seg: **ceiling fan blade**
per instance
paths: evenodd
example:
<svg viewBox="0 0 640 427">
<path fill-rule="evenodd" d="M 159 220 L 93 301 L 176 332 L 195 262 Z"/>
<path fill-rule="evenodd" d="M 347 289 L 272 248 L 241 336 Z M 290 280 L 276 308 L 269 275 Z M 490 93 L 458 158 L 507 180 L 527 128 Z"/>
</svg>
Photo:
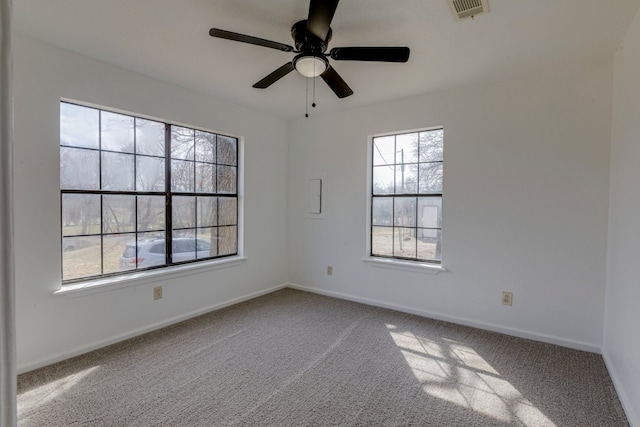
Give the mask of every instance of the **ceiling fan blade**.
<svg viewBox="0 0 640 427">
<path fill-rule="evenodd" d="M 289 73 L 294 70 L 293 62 L 290 62 L 285 64 L 268 75 L 258 82 L 253 85 L 254 88 L 264 89 L 268 87 Z"/>
<path fill-rule="evenodd" d="M 310 0 L 309 14 L 307 21 L 307 31 L 313 34 L 321 40 L 325 41 L 329 31 L 332 20 L 339 2 L 339 0 Z"/>
<path fill-rule="evenodd" d="M 407 47 L 340 47 L 331 49 L 330 53 L 330 57 L 335 60 L 369 61 L 392 62 L 407 62 L 410 54 L 410 49 Z"/>
<path fill-rule="evenodd" d="M 324 73 L 320 75 L 327 84 L 334 92 L 339 98 L 344 98 L 349 96 L 353 94 L 352 90 L 340 76 L 335 70 L 335 69 L 329 66 Z"/>
<path fill-rule="evenodd" d="M 209 35 L 213 37 L 246 43 L 266 47 L 283 51 L 290 52 L 294 50 L 293 47 L 285 44 L 242 34 L 214 28 L 210 28 Z"/>
</svg>

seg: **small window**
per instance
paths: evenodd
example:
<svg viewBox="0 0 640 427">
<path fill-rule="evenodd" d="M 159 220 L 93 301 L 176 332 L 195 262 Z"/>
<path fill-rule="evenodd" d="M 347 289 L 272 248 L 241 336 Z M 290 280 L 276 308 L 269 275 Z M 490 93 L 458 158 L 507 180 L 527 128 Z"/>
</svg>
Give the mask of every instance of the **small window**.
<svg viewBox="0 0 640 427">
<path fill-rule="evenodd" d="M 141 270 L 234 255 L 238 254 L 238 179 L 239 173 L 238 138 L 212 132 L 66 102 L 60 102 L 60 158 L 62 266 L 63 284 L 89 279 L 120 274 L 133 270 Z M 196 239 L 202 242 L 203 249 L 196 254 Z"/>
<path fill-rule="evenodd" d="M 376 136 L 372 138 L 370 237 L 370 256 L 441 263 L 443 172 L 443 129 L 439 128 L 391 135 Z"/>
<path fill-rule="evenodd" d="M 149 250 L 150 253 L 160 254 L 164 254 L 165 252 L 165 246 L 164 242 L 161 243 L 153 244 Z"/>
<path fill-rule="evenodd" d="M 211 245 L 207 242 L 202 240 L 198 240 L 197 243 L 197 250 L 200 251 L 210 251 L 211 247 Z"/>
<path fill-rule="evenodd" d="M 122 256 L 125 258 L 132 258 L 136 256 L 136 251 L 134 247 L 132 246 L 127 246 L 124 251 Z"/>
<path fill-rule="evenodd" d="M 181 253 L 195 252 L 195 241 L 192 239 L 177 239 L 179 240 L 174 240 L 173 251 L 173 252 L 178 254 Z"/>
</svg>

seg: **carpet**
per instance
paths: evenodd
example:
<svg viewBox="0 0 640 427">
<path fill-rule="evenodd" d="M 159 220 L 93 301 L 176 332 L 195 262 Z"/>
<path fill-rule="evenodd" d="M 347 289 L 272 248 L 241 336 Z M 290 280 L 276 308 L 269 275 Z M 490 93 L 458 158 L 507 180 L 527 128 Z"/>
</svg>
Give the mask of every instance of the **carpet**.
<svg viewBox="0 0 640 427">
<path fill-rule="evenodd" d="M 628 424 L 601 356 L 594 354 L 294 290 L 285 289 L 18 376 L 18 417 L 20 426 L 241 426 L 248 425 L 287 426 L 291 425 L 390 426 L 624 426 Z"/>
</svg>

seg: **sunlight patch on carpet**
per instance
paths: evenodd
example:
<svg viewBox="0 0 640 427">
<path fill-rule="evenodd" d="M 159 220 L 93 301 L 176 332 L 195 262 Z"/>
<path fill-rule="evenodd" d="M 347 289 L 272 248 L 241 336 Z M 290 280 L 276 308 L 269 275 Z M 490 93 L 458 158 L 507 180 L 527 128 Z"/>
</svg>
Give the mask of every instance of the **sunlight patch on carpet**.
<svg viewBox="0 0 640 427">
<path fill-rule="evenodd" d="M 22 393 L 18 402 L 19 411 L 27 412 L 31 410 L 55 400 L 71 391 L 75 386 L 87 377 L 99 369 L 99 366 L 94 366 L 53 381 L 47 382 L 40 386 L 26 392 Z"/>
<path fill-rule="evenodd" d="M 442 344 L 420 337 L 407 330 L 401 331 L 393 325 L 387 325 L 388 331 L 417 380 L 422 384 L 423 391 L 433 397 L 470 409 L 499 421 L 508 423 L 517 420 L 527 426 L 552 426 L 556 425 L 529 401 L 511 384 L 472 348 L 460 342 L 442 338 Z"/>
</svg>

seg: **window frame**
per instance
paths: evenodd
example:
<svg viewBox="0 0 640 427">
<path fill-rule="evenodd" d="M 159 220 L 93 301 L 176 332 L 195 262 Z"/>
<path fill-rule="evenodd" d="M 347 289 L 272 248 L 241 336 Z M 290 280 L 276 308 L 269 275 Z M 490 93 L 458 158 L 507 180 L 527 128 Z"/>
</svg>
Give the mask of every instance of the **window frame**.
<svg viewBox="0 0 640 427">
<path fill-rule="evenodd" d="M 103 285 L 108 281 L 122 282 L 132 278 L 138 280 L 146 276 L 153 277 L 166 272 L 160 270 L 181 267 L 178 271 L 184 271 L 191 263 L 200 269 L 208 265 L 218 268 L 224 264 L 232 265 L 239 260 L 243 260 L 243 209 L 241 196 L 243 189 L 243 137 L 232 135 L 190 125 L 70 99 L 61 98 L 59 102 L 59 117 L 62 118 L 62 105 L 67 104 L 99 111 L 97 129 L 98 149 L 79 145 L 62 144 L 62 128 L 59 137 L 59 154 L 65 147 L 93 151 L 99 153 L 98 189 L 85 189 L 63 188 L 62 175 L 62 163 L 60 167 L 60 209 L 61 291 L 69 290 L 92 283 Z M 131 234 L 134 239 L 137 259 L 139 248 L 139 236 L 148 231 L 138 229 L 138 200 L 139 196 L 158 196 L 164 198 L 164 230 L 150 230 L 154 232 L 163 232 L 165 264 L 142 267 L 137 267 L 119 271 L 105 272 L 104 238 L 108 236 L 122 234 Z M 173 242 L 174 234 L 181 231 L 194 233 L 193 238 L 197 248 L 201 229 L 216 228 L 216 232 L 223 227 L 235 227 L 234 252 L 200 258 L 196 249 L 194 259 L 172 262 Z M 64 238 L 81 236 L 100 237 L 100 274 L 64 279 Z M 99 196 L 99 233 L 65 235 L 64 212 L 63 199 L 66 194 L 82 194 Z M 185 128 L 193 132 L 194 144 L 193 148 L 194 152 L 193 159 L 185 160 L 193 164 L 193 191 L 173 191 L 172 160 L 184 160 L 171 155 L 172 131 L 175 127 Z M 102 112 L 128 116 L 134 124 L 133 139 L 134 148 L 129 152 L 120 152 L 102 147 Z M 103 153 L 117 153 L 130 155 L 133 163 L 133 190 L 111 190 L 103 188 Z M 134 207 L 131 215 L 135 218 L 132 231 L 122 232 L 105 232 L 104 226 L 105 212 L 103 205 L 104 196 L 120 196 L 132 196 Z M 235 164 L 220 162 L 217 156 L 214 161 L 198 159 L 196 153 L 197 132 L 202 132 L 212 135 L 216 141 L 214 150 L 218 151 L 220 137 L 235 141 Z M 137 152 L 136 120 L 152 121 L 164 125 L 164 151 L 162 155 Z M 234 186 L 235 192 L 221 192 L 215 181 L 211 191 L 200 191 L 196 181 L 198 164 L 212 166 L 215 176 L 220 166 L 235 168 Z M 161 190 L 137 190 L 138 175 L 136 170 L 139 158 L 159 158 L 164 162 L 163 178 L 165 187 Z M 175 197 L 189 197 L 193 199 L 194 207 L 194 222 L 192 226 L 174 228 L 173 219 L 173 203 Z M 216 199 L 216 224 L 200 226 L 198 219 L 199 200 L 202 196 Z M 235 199 L 235 218 L 232 224 L 219 224 L 220 211 L 220 198 Z M 216 246 L 219 253 L 219 242 Z"/>
<path fill-rule="evenodd" d="M 447 269 L 443 268 L 442 253 L 442 212 L 444 200 L 444 187 L 440 187 L 440 192 L 433 192 L 421 193 L 419 184 L 416 184 L 416 192 L 396 192 L 396 174 L 394 170 L 394 191 L 387 194 L 374 192 L 375 150 L 376 152 L 375 139 L 393 136 L 395 145 L 395 137 L 416 133 L 441 130 L 443 134 L 443 141 L 442 145 L 443 151 L 442 160 L 429 162 L 406 162 L 398 163 L 394 160 L 391 165 L 396 166 L 401 164 L 418 166 L 424 163 L 440 163 L 444 171 L 444 126 L 431 126 L 422 128 L 383 133 L 371 135 L 367 138 L 367 176 L 366 255 L 362 258 L 372 266 L 436 274 Z M 418 225 L 418 217 L 417 212 L 420 198 L 440 198 L 440 208 L 439 217 L 440 227 L 433 228 L 439 235 L 439 253 L 440 259 L 426 259 L 418 258 L 418 252 L 416 248 L 416 258 L 393 255 L 394 251 L 393 246 L 395 239 L 394 232 L 397 227 L 412 229 L 415 235 L 423 228 Z M 394 201 L 401 197 L 416 198 L 416 223 L 412 226 L 396 226 L 395 209 L 395 202 L 392 202 L 391 213 L 391 223 L 388 227 L 392 229 L 392 244 L 391 255 L 379 254 L 374 254 L 373 235 L 374 227 L 379 226 L 374 224 L 374 200 L 389 198 Z"/>
</svg>

